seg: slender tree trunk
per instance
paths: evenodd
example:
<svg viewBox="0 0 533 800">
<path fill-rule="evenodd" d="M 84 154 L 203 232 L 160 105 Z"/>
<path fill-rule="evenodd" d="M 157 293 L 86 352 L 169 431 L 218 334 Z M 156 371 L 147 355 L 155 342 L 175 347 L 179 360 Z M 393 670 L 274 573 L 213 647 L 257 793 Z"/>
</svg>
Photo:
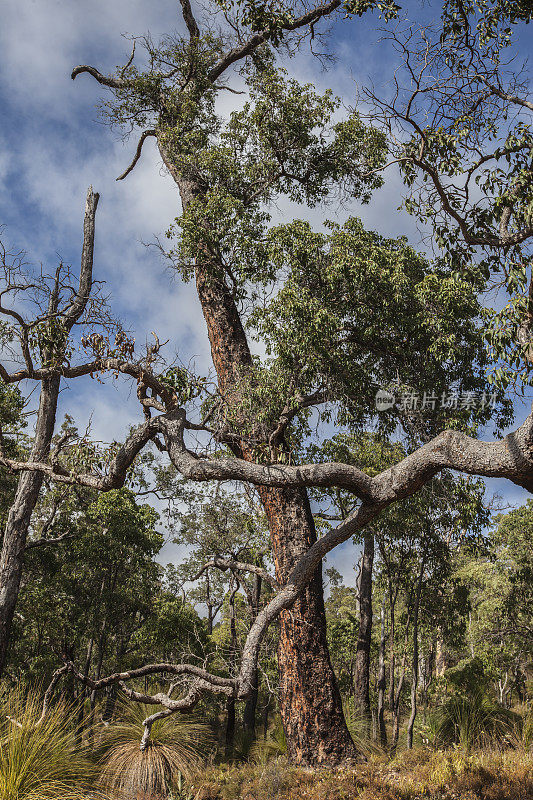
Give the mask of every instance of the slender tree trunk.
<svg viewBox="0 0 533 800">
<path fill-rule="evenodd" d="M 44 476 L 39 472 L 28 471 L 22 473 L 18 481 L 15 497 L 7 518 L 0 558 L 0 675 L 4 669 L 13 618 L 20 587 L 27 536 L 32 514 L 38 499 Z M 83 313 L 91 294 L 95 227 L 95 217 L 99 196 L 89 187 L 87 194 L 83 230 L 83 242 L 78 292 L 73 295 L 67 307 L 61 311 L 60 317 L 65 333 L 69 334 L 73 326 Z M 42 380 L 33 442 L 30 452 L 30 461 L 45 462 L 48 458 L 54 431 L 61 377 L 57 372 Z M 60 274 L 58 269 L 54 288 L 50 295 L 48 312 L 55 315 L 58 311 Z M 43 361 L 58 359 L 57 353 L 45 352 Z"/>
<path fill-rule="evenodd" d="M 391 590 L 389 597 L 390 616 L 389 635 L 389 676 L 388 699 L 389 710 L 393 715 L 395 702 L 395 598 Z"/>
<path fill-rule="evenodd" d="M 355 708 L 368 720 L 369 726 L 371 719 L 370 694 L 370 655 L 373 617 L 372 608 L 372 575 L 374 555 L 374 536 L 371 532 L 364 535 L 364 543 L 359 584 L 359 594 L 360 620 L 355 663 L 354 696 Z"/>
<path fill-rule="evenodd" d="M 226 705 L 226 712 L 227 716 L 225 738 L 225 755 L 226 759 L 232 759 L 234 748 L 236 715 L 235 710 L 235 698 L 232 696 L 227 698 Z M 230 632 L 231 639 L 229 660 L 231 673 L 234 674 L 236 661 L 237 647 L 236 614 L 235 616 L 235 595 L 238 588 L 238 583 L 237 587 L 233 589 L 230 595 L 229 604 Z"/>
<path fill-rule="evenodd" d="M 436 644 L 436 649 L 435 670 L 437 678 L 442 677 L 447 667 L 446 658 L 445 645 L 443 640 L 442 633 L 439 627 L 437 631 Z"/>
<path fill-rule="evenodd" d="M 84 683 L 82 685 L 78 697 L 78 701 L 79 705 L 78 709 L 77 720 L 76 735 L 78 741 L 81 745 L 81 741 L 84 727 L 85 709 L 85 699 L 88 691 Z M 92 634 L 88 643 L 84 667 L 83 670 L 83 675 L 86 679 L 89 675 L 91 666 L 94 644 L 94 637 Z"/>
<path fill-rule="evenodd" d="M 410 613 L 406 622 L 406 630 L 404 640 L 404 646 L 400 672 L 395 692 L 393 708 L 393 726 L 391 752 L 395 754 L 399 738 L 399 734 L 401 710 L 401 695 L 405 679 L 407 656 L 408 641 L 410 624 Z"/>
<path fill-rule="evenodd" d="M 102 720 L 105 722 L 109 722 L 113 717 L 118 696 L 118 688 L 116 684 L 112 684 L 106 694 L 106 700 L 102 716 Z M 117 653 L 115 664 L 115 671 L 117 672 L 121 671 L 123 660 L 126 654 L 131 636 L 131 632 L 125 636 L 121 638 Z"/>
<path fill-rule="evenodd" d="M 408 747 L 411 750 L 413 746 L 413 734 L 417 711 L 417 694 L 419 670 L 419 654 L 418 631 L 420 601 L 423 583 L 428 545 L 430 541 L 426 540 L 423 551 L 421 564 L 416 587 L 413 608 L 413 642 L 412 665 L 411 702 L 411 711 L 407 729 Z"/>
<path fill-rule="evenodd" d="M 243 714 L 243 726 L 245 735 L 250 742 L 255 734 L 256 713 L 259 690 L 258 669 L 256 665 L 252 679 L 252 694 L 246 701 Z M 252 625 L 257 616 L 259 609 L 261 590 L 261 577 L 255 573 L 253 578 L 251 620 Z"/>
<path fill-rule="evenodd" d="M 0 675 L 5 665 L 13 617 L 19 592 L 22 573 L 27 536 L 32 514 L 36 505 L 43 480 L 42 473 L 29 471 L 21 474 L 18 481 L 15 497 L 7 518 L 0 558 Z M 46 461 L 49 455 L 55 423 L 60 382 L 60 375 L 54 375 L 42 381 L 34 438 L 30 457 L 31 461 Z"/>
<path fill-rule="evenodd" d="M 378 687 L 378 702 L 377 713 L 380 743 L 384 749 L 387 745 L 387 734 L 384 715 L 386 684 L 385 654 L 386 644 L 385 609 L 385 596 L 382 602 L 380 614 L 380 635 L 379 658 Z"/>
<path fill-rule="evenodd" d="M 413 642 L 412 665 L 411 692 L 411 711 L 407 729 L 408 748 L 412 750 L 413 744 L 413 737 L 414 725 L 417 713 L 417 695 L 419 668 L 418 620 L 419 616 L 420 592 L 421 594 L 423 572 L 421 572 L 418 583 L 413 616 Z"/>
<path fill-rule="evenodd" d="M 270 695 L 268 695 L 263 711 L 263 737 L 266 741 L 268 733 L 269 716 L 270 706 Z"/>
<path fill-rule="evenodd" d="M 289 758 L 293 763 L 305 765 L 336 764 L 358 756 L 344 719 L 340 694 L 330 660 L 327 646 L 321 565 L 313 580 L 291 608 L 281 614 L 278 659 L 280 674 L 280 711 L 287 739 Z M 196 285 L 206 324 L 219 385 L 228 403 L 238 405 L 241 380 L 252 372 L 253 364 L 248 344 L 234 298 L 226 284 L 218 265 L 211 263 L 207 255 L 205 264 L 196 263 Z M 278 581 L 283 584 L 300 556 L 316 541 L 316 533 L 307 493 L 304 489 L 260 487 L 259 492 L 267 517 Z M 199 188 L 180 178 L 161 142 L 160 151 L 164 161 L 179 187 L 184 209 L 199 193 Z M 251 461 L 255 455 L 243 445 L 243 449 L 235 448 L 235 452 Z"/>
</svg>

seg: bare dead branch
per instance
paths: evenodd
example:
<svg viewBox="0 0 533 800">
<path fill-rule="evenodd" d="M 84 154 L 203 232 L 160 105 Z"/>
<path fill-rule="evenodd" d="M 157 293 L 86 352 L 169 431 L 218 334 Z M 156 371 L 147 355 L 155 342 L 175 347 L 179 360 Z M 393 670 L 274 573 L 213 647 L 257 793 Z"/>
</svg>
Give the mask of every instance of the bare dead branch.
<svg viewBox="0 0 533 800">
<path fill-rule="evenodd" d="M 264 569 L 255 565 L 221 557 L 217 556 L 204 564 L 200 570 L 192 577 L 189 580 L 193 582 L 199 579 L 208 568 L 216 568 L 224 571 L 229 570 L 241 572 L 251 572 L 258 575 L 267 583 L 275 589 L 278 588 L 278 582 Z"/>
<path fill-rule="evenodd" d="M 79 75 L 83 73 L 88 73 L 91 75 L 102 85 L 117 89 L 125 88 L 129 83 L 124 79 L 108 77 L 99 72 L 96 68 L 88 65 L 79 65 L 72 70 L 71 79 L 74 80 Z"/>
<path fill-rule="evenodd" d="M 154 129 L 150 129 L 144 131 L 141 135 L 138 143 L 135 155 L 132 161 L 125 171 L 121 175 L 116 178 L 116 182 L 125 179 L 131 172 L 134 168 L 139 160 L 142 152 L 142 148 L 146 139 L 150 137 L 156 137 L 157 133 Z"/>
</svg>

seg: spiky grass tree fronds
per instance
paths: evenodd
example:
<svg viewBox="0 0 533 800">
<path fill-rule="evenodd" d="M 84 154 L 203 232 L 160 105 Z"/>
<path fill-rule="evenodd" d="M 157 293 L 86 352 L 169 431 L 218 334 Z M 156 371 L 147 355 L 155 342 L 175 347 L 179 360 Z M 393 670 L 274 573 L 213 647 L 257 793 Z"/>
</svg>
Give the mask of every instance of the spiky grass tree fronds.
<svg viewBox="0 0 533 800">
<path fill-rule="evenodd" d="M 75 710 L 65 702 L 60 701 L 50 709 L 42 722 L 37 725 L 41 712 L 41 701 L 38 693 L 32 689 L 25 695 L 22 690 L 15 690 L 7 695 L 0 704 L 0 797 L 4 800 L 80 800 L 87 797 L 88 791 L 95 797 L 91 789 L 97 777 L 96 769 L 89 759 L 86 749 L 75 740 Z"/>
<path fill-rule="evenodd" d="M 343 701 L 343 712 L 347 726 L 353 741 L 358 751 L 367 758 L 373 755 L 383 755 L 383 750 L 379 744 L 372 740 L 372 730 L 371 721 L 360 713 L 355 707 L 352 698 Z"/>
<path fill-rule="evenodd" d="M 103 735 L 101 744 L 102 756 L 101 786 L 114 798 L 128 800 L 162 800 L 167 798 L 170 790 L 180 782 L 182 776 L 189 777 L 197 770 L 215 742 L 210 727 L 205 723 L 193 718 L 175 715 L 157 720 L 153 724 L 149 741 L 145 749 L 141 752 L 140 743 L 143 733 L 143 721 L 153 713 L 153 707 L 137 703 L 122 703 L 119 720 L 108 727 Z"/>
<path fill-rule="evenodd" d="M 446 747 L 456 744 L 468 751 L 477 747 L 500 746 L 509 741 L 519 720 L 517 715 L 496 703 L 482 691 L 467 695 L 454 695 L 431 715 L 429 726 L 430 734 L 429 738 L 436 747 Z"/>
<path fill-rule="evenodd" d="M 285 734 L 280 717 L 276 717 L 275 722 L 268 732 L 265 739 L 258 739 L 251 745 L 248 758 L 252 762 L 261 765 L 265 765 L 271 761 L 287 754 L 287 743 Z"/>
</svg>

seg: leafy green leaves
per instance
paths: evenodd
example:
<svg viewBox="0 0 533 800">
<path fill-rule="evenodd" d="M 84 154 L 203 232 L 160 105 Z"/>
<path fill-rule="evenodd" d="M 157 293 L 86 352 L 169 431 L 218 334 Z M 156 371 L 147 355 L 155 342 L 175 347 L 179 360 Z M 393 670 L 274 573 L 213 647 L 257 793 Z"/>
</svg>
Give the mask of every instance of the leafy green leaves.
<svg viewBox="0 0 533 800">
<path fill-rule="evenodd" d="M 307 223 L 296 222 L 276 228 L 268 234 L 269 252 L 280 273 L 287 276 L 282 288 L 263 309 L 257 309 L 251 320 L 259 334 L 266 339 L 272 356 L 289 375 L 298 371 L 301 391 L 305 393 L 323 387 L 331 400 L 338 401 L 351 424 L 365 426 L 375 414 L 374 396 L 378 387 L 414 387 L 419 394 L 433 392 L 438 396 L 449 389 L 480 391 L 485 387 L 483 369 L 486 363 L 479 323 L 480 307 L 472 284 L 440 262 L 431 264 L 400 239 L 390 240 L 365 230 L 359 220 L 351 219 L 341 226 L 330 222 L 328 234 L 315 233 Z M 434 412 L 430 425 L 465 424 L 472 412 L 458 409 L 455 414 Z M 380 416 L 379 422 L 386 427 L 397 423 L 393 411 Z M 486 409 L 477 416 L 479 420 L 487 413 Z"/>
</svg>

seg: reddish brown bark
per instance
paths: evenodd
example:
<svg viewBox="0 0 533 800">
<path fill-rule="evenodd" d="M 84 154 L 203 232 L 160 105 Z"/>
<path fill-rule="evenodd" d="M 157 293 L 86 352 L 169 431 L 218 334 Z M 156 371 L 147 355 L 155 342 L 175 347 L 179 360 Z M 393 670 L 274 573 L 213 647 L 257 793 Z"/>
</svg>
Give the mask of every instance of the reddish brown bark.
<svg viewBox="0 0 533 800">
<path fill-rule="evenodd" d="M 321 569 L 319 568 L 312 582 L 292 607 L 281 615 L 278 655 L 280 678 L 280 710 L 288 744 L 289 757 L 293 763 L 306 765 L 335 764 L 358 756 L 344 719 L 340 695 L 329 657 L 326 638 L 326 628 Z M 196 286 L 207 327 L 213 361 L 217 374 L 220 389 L 229 403 L 239 401 L 239 380 L 248 374 L 252 368 L 251 353 L 234 299 L 216 265 L 211 262 L 196 267 Z M 259 493 L 267 516 L 278 582 L 282 585 L 297 560 L 317 538 L 307 493 L 304 489 L 259 487 Z M 180 190 L 184 206 L 195 196 L 195 187 L 181 183 Z M 254 457 L 244 445 L 234 451 L 249 461 Z"/>
<path fill-rule="evenodd" d="M 311 583 L 291 608 L 280 615 L 280 637 L 278 651 L 278 660 L 280 675 L 280 709 L 287 742 L 289 757 L 293 763 L 310 765 L 337 764 L 358 756 L 343 717 L 341 698 L 330 661 L 326 638 L 326 626 L 322 582 L 322 571 L 319 567 Z M 307 496 L 304 490 L 271 489 L 261 488 L 260 493 L 269 522 L 277 579 L 282 584 L 298 557 L 317 539 Z"/>
</svg>

